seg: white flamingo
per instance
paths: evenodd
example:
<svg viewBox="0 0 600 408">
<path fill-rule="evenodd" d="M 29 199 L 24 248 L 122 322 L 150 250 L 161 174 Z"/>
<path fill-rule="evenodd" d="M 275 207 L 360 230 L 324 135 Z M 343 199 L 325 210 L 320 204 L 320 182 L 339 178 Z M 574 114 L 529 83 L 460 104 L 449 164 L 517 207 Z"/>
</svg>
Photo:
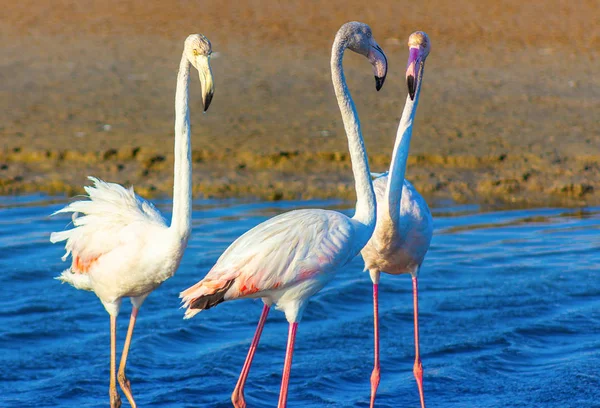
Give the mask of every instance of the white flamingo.
<svg viewBox="0 0 600 408">
<path fill-rule="evenodd" d="M 376 203 L 358 117 L 343 74 L 342 61 L 344 50 L 348 48 L 367 57 L 373 66 L 378 91 L 383 84 L 387 70 L 387 62 L 384 54 L 372 36 L 371 29 L 363 23 L 351 22 L 343 25 L 338 32 L 333 45 L 331 63 L 333 83 L 348 140 L 357 197 L 356 211 L 352 219 L 338 212 L 319 209 L 296 210 L 282 214 L 262 223 L 241 236 L 224 252 L 204 279 L 181 293 L 188 318 L 223 301 L 244 298 L 262 298 L 265 305 L 250 349 L 231 400 L 235 407 L 245 407 L 243 388 L 268 313 L 273 302 L 284 312 L 289 323 L 289 333 L 278 407 L 286 407 L 290 371 L 297 327 L 309 298 L 316 293 L 334 278 L 335 272 L 356 256 L 370 238 L 375 225 Z"/>
<path fill-rule="evenodd" d="M 432 216 L 425 200 L 405 178 L 405 174 L 413 123 L 419 99 L 425 61 L 430 51 L 430 42 L 426 33 L 418 31 L 409 36 L 409 56 L 406 77 L 409 92 L 398 129 L 389 172 L 375 179 L 374 185 L 377 201 L 377 221 L 375 230 L 370 240 L 361 252 L 365 262 L 365 270 L 369 270 L 373 285 L 375 362 L 371 378 L 371 407 L 374 406 L 376 392 L 380 379 L 378 307 L 378 286 L 381 272 L 397 275 L 409 272 L 412 276 L 413 290 L 415 348 L 416 352 L 413 372 L 418 385 L 422 408 L 425 407 L 422 375 L 423 371 L 419 351 L 418 308 L 418 273 L 431 241 L 433 229 Z"/>
<path fill-rule="evenodd" d="M 175 129 L 173 215 L 169 228 L 160 213 L 151 203 L 136 195 L 132 188 L 126 189 L 117 184 L 109 183 L 90 177 L 95 187 L 84 187 L 91 200 L 74 202 L 55 213 L 73 212 L 74 229 L 53 233 L 49 239 L 54 243 L 66 240 L 64 261 L 71 254 L 73 264 L 57 278 L 80 289 L 93 291 L 100 299 L 110 316 L 111 346 L 110 402 L 113 408 L 119 407 L 121 402 L 116 386 L 116 321 L 123 297 L 130 297 L 133 307 L 118 373 L 118 381 L 132 407 L 136 406 L 131 391 L 130 384 L 125 375 L 125 366 L 138 311 L 147 296 L 163 282 L 174 275 L 186 247 L 191 229 L 191 170 L 190 125 L 188 104 L 190 64 L 199 71 L 204 109 L 208 110 L 214 91 L 213 80 L 210 66 L 211 44 L 207 38 L 199 34 L 193 34 L 186 38 L 178 75 L 175 105 L 176 116 Z"/>
</svg>

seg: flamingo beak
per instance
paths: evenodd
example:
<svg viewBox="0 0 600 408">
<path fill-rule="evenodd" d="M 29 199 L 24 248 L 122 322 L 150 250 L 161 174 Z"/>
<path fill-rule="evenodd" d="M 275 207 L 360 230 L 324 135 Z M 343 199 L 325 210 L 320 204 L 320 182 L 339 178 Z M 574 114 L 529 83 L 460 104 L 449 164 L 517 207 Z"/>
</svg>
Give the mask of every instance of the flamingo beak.
<svg viewBox="0 0 600 408">
<path fill-rule="evenodd" d="M 370 48 L 367 56 L 373 67 L 374 74 L 376 83 L 376 90 L 379 91 L 382 87 L 385 81 L 387 73 L 387 59 L 383 51 L 378 44 L 373 41 L 373 43 Z"/>
<path fill-rule="evenodd" d="M 214 85 L 211 67 L 210 66 L 210 56 L 198 56 L 196 60 L 197 64 L 196 64 L 199 74 L 199 78 L 201 83 L 202 93 L 202 99 L 205 113 L 207 111 L 211 103 L 214 93 Z"/>
<path fill-rule="evenodd" d="M 419 47 L 411 47 L 409 51 L 409 56 L 406 73 L 406 79 L 409 95 L 413 101 L 418 88 L 418 84 L 421 65 L 420 51 Z"/>
</svg>

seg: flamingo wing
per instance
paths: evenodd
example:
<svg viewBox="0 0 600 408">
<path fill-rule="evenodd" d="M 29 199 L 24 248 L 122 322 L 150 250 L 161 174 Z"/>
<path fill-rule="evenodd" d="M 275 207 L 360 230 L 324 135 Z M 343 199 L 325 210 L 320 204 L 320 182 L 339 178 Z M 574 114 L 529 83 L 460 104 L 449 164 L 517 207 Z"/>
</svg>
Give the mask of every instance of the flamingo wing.
<svg viewBox="0 0 600 408">
<path fill-rule="evenodd" d="M 259 297 L 261 292 L 285 288 L 324 273 L 333 272 L 337 267 L 346 263 L 356 255 L 352 239 L 355 233 L 355 228 L 351 219 L 338 212 L 323 210 L 298 210 L 282 214 L 260 224 L 237 239 L 221 256 L 203 280 L 181 293 L 185 307 L 192 309 L 206 309 L 223 301 L 243 297 Z M 189 318 L 200 310 L 188 310 L 186 314 Z"/>
<path fill-rule="evenodd" d="M 140 225 L 166 228 L 166 224 L 160 212 L 149 202 L 136 195 L 132 188 L 127 189 L 115 183 L 108 183 L 92 177 L 88 178 L 94 182 L 94 186 L 88 186 L 84 187 L 90 199 L 74 202 L 52 214 L 73 212 L 73 223 L 76 228 L 52 233 L 49 240 L 53 243 L 66 241 L 65 247 L 66 251 L 63 261 L 72 253 L 73 261 L 70 269 L 72 273 L 86 274 L 101 256 L 110 252 L 125 242 L 135 238 L 136 233 L 144 230 Z"/>
</svg>

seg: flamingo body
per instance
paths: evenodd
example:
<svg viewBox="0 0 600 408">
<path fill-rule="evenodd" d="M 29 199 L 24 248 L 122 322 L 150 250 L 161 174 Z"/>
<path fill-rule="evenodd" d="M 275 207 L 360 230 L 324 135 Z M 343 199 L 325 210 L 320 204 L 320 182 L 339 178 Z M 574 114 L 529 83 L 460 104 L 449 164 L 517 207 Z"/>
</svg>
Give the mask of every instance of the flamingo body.
<svg viewBox="0 0 600 408">
<path fill-rule="evenodd" d="M 372 237 L 361 252 L 365 262 L 365 270 L 375 270 L 395 275 L 407 273 L 416 274 L 425 257 L 431 241 L 433 230 L 433 220 L 428 206 L 425 200 L 408 180 L 404 180 L 401 197 L 399 223 L 398 228 L 394 228 L 393 224 L 382 221 L 387 211 L 387 204 L 384 198 L 388 184 L 388 174 L 386 173 L 373 181 L 374 189 L 377 198 L 378 220 Z"/>
<path fill-rule="evenodd" d="M 267 304 L 276 304 L 277 308 L 284 311 L 289 322 L 295 322 L 300 319 L 307 299 L 326 285 L 334 276 L 335 271 L 357 255 L 368 239 L 374 226 L 366 226 L 338 212 L 318 209 L 294 210 L 280 215 L 258 225 L 240 237 L 224 252 L 204 279 L 182 293 L 184 307 L 188 307 L 185 317 L 190 318 L 202 310 L 195 307 L 202 306 L 206 309 L 225 300 L 231 300 L 241 298 L 263 298 Z M 211 298 L 215 292 L 227 288 L 216 298 Z M 212 299 L 207 304 L 204 300 L 208 298 Z"/>
<path fill-rule="evenodd" d="M 78 288 L 95 292 L 111 315 L 117 315 L 122 298 L 131 297 L 135 305 L 139 307 L 140 302 L 163 282 L 174 275 L 183 254 L 184 247 L 174 234 L 170 232 L 162 215 L 151 203 L 136 195 L 132 188 L 126 189 L 116 183 L 108 183 L 92 177 L 88 178 L 94 182 L 94 187 L 84 187 L 91 200 L 73 202 L 55 213 L 74 212 L 74 229 L 52 233 L 50 240 L 54 243 L 66 240 L 64 261 L 71 254 L 73 264 L 57 278 Z"/>
</svg>

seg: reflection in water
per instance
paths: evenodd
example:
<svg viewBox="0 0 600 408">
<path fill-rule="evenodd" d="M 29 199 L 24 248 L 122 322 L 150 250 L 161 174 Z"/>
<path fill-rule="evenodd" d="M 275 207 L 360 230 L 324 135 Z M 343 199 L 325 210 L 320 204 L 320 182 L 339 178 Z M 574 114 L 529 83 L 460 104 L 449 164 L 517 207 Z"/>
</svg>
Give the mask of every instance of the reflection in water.
<svg viewBox="0 0 600 408">
<path fill-rule="evenodd" d="M 600 399 L 599 356 L 600 309 L 599 248 L 600 208 L 577 210 L 551 209 L 488 211 L 472 205 L 434 209 L 436 232 L 420 276 L 422 325 L 421 331 L 426 399 L 431 406 L 458 407 L 542 406 L 546 407 L 595 406 Z M 109 319 L 94 294 L 75 290 L 52 279 L 68 264 L 61 262 L 62 247 L 48 243 L 49 233 L 67 227 L 69 217 L 48 217 L 71 198 L 25 197 L 0 197 L 0 268 L 3 277 L 0 304 L 0 348 L 13 351 L 0 354 L 1 406 L 102 406 L 108 402 Z M 129 373 L 140 406 L 183 407 L 230 407 L 229 399 L 261 310 L 260 302 L 247 300 L 225 303 L 201 314 L 192 321 L 183 321 L 177 292 L 200 279 L 234 238 L 271 216 L 296 208 L 322 207 L 352 212 L 350 204 L 338 201 L 286 202 L 271 203 L 205 200 L 193 203 L 193 234 L 178 274 L 156 290 L 142 307 L 132 347 Z M 307 407 L 368 407 L 372 358 L 371 284 L 359 257 L 310 302 L 299 330 L 290 389 L 289 405 Z M 411 287 L 409 277 L 382 276 L 380 294 L 382 379 L 377 407 L 417 406 L 419 398 L 412 374 L 413 353 Z M 269 317 L 247 385 L 247 405 L 254 407 L 276 406 L 287 328 L 283 314 L 274 311 Z M 125 304 L 119 323 L 119 347 L 124 339 L 129 309 Z M 157 203 L 168 219 L 169 199 Z"/>
</svg>

